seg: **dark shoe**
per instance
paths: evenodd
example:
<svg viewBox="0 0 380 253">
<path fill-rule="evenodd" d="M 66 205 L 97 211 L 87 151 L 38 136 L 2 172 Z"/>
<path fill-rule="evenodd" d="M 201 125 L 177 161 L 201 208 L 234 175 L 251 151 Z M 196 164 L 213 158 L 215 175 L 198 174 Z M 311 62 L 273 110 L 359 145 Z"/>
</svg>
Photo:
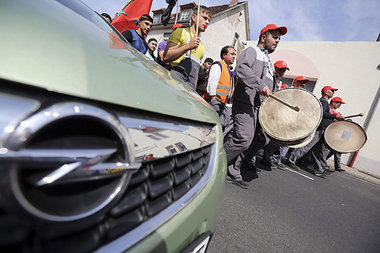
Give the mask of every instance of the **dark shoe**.
<svg viewBox="0 0 380 253">
<path fill-rule="evenodd" d="M 253 171 L 253 170 L 257 172 L 261 172 L 261 169 L 257 168 L 255 164 L 255 160 L 251 159 L 245 159 L 243 162 L 242 167 L 247 168 L 249 170 Z"/>
<path fill-rule="evenodd" d="M 295 164 L 289 161 L 287 161 L 285 162 L 286 166 L 287 166 L 291 169 L 296 170 L 294 171 L 299 171 L 300 169 L 300 167 L 299 167 Z"/>
<path fill-rule="evenodd" d="M 335 168 L 335 171 L 344 172 L 345 170 L 346 169 L 339 168 Z"/>
<path fill-rule="evenodd" d="M 247 168 L 251 170 L 254 170 L 256 167 L 255 163 L 255 159 L 245 159 L 244 158 L 243 163 L 242 165 Z"/>
<path fill-rule="evenodd" d="M 334 171 L 330 170 L 324 170 L 323 174 L 327 175 L 331 175 Z"/>
<path fill-rule="evenodd" d="M 261 163 L 266 166 L 269 167 L 271 166 L 271 163 L 266 160 L 262 159 L 261 158 L 260 163 Z"/>
<path fill-rule="evenodd" d="M 241 188 L 246 189 L 248 189 L 248 185 L 249 186 L 245 181 L 241 180 L 233 179 L 235 180 L 228 181 L 227 179 L 227 182 L 238 186 Z"/>
<path fill-rule="evenodd" d="M 286 166 L 285 165 L 281 163 L 282 164 L 276 164 L 277 168 L 281 170 L 285 170 L 286 168 Z"/>
<path fill-rule="evenodd" d="M 270 171 L 274 170 L 272 169 L 277 169 L 276 165 L 274 163 L 266 161 L 267 160 L 262 159 L 261 158 L 260 163 L 266 167 L 265 170 Z"/>
</svg>

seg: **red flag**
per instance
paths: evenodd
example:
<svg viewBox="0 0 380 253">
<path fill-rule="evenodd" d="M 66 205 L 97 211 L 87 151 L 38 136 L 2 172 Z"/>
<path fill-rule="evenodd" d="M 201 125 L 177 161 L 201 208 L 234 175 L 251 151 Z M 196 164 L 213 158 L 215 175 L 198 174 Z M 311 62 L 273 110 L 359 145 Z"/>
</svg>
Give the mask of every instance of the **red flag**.
<svg viewBox="0 0 380 253">
<path fill-rule="evenodd" d="M 135 31 L 138 27 L 137 24 L 140 17 L 144 14 L 149 14 L 152 3 L 152 0 L 128 0 L 128 2 L 122 10 L 122 11 L 118 13 L 116 17 L 113 19 L 112 24 L 120 33 L 124 32 L 126 30 L 131 29 L 135 29 Z"/>
</svg>

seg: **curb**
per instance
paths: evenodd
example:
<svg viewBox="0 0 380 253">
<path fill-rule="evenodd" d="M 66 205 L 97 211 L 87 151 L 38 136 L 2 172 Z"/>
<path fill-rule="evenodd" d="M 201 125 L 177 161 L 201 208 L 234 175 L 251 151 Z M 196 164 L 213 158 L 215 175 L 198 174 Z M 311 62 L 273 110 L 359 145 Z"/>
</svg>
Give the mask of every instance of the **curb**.
<svg viewBox="0 0 380 253">
<path fill-rule="evenodd" d="M 353 176 L 361 179 L 366 181 L 377 185 L 380 186 L 380 177 L 369 172 L 361 170 L 354 168 L 349 167 L 343 164 L 341 164 L 342 168 L 345 169 L 345 173 L 349 174 Z M 334 168 L 334 162 L 329 160 L 328 159 L 328 163 L 331 168 Z"/>
</svg>

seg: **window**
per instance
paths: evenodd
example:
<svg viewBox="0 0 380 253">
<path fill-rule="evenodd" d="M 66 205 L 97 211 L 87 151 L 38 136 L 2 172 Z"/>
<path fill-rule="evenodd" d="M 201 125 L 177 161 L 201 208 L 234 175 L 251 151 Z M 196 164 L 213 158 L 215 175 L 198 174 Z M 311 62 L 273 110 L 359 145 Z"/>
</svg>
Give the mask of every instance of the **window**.
<svg viewBox="0 0 380 253">
<path fill-rule="evenodd" d="M 310 82 L 306 84 L 305 89 L 311 92 L 313 92 L 314 89 L 316 84 L 316 81 L 310 81 Z M 294 79 L 295 78 L 291 78 L 283 77 L 282 79 L 282 83 L 285 84 L 286 84 L 290 87 L 292 86 Z"/>
<path fill-rule="evenodd" d="M 160 23 L 160 19 L 161 15 L 159 14 L 155 14 L 153 18 L 153 24 L 159 24 Z"/>
<path fill-rule="evenodd" d="M 183 10 L 181 14 L 181 18 L 180 21 L 185 21 L 189 20 L 190 14 L 190 10 L 188 9 L 184 10 Z"/>
</svg>

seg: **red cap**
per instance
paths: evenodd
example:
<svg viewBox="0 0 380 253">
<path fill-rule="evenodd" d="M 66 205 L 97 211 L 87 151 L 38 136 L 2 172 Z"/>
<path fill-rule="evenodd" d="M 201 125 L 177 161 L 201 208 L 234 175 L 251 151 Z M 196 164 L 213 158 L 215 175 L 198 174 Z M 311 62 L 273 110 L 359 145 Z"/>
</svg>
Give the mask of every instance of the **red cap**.
<svg viewBox="0 0 380 253">
<path fill-rule="evenodd" d="M 259 35 L 260 38 L 262 34 L 269 30 L 275 30 L 280 29 L 280 33 L 281 35 L 285 35 L 287 32 L 287 28 L 284 26 L 279 27 L 274 24 L 269 24 L 263 28 L 260 33 L 260 37 Z"/>
<path fill-rule="evenodd" d="M 341 104 L 345 104 L 345 102 L 343 101 L 341 97 L 335 97 L 331 99 L 331 101 L 343 103 Z"/>
<path fill-rule="evenodd" d="M 309 82 L 311 81 L 303 76 L 298 76 L 294 79 L 294 83 L 298 81 L 304 81 Z"/>
<path fill-rule="evenodd" d="M 281 68 L 279 69 L 283 68 L 287 68 L 285 69 L 290 70 L 287 65 L 284 61 L 278 61 L 276 62 L 275 62 L 274 66 L 277 68 Z"/>
<path fill-rule="evenodd" d="M 286 84 L 282 84 L 281 89 L 289 88 L 290 87 Z"/>
<path fill-rule="evenodd" d="M 185 27 L 185 26 L 179 23 L 177 23 L 173 25 L 172 30 L 176 30 L 174 29 L 179 28 Z"/>
<path fill-rule="evenodd" d="M 330 86 L 324 86 L 321 91 L 321 93 L 322 93 L 328 90 L 336 91 L 339 90 Z"/>
</svg>

